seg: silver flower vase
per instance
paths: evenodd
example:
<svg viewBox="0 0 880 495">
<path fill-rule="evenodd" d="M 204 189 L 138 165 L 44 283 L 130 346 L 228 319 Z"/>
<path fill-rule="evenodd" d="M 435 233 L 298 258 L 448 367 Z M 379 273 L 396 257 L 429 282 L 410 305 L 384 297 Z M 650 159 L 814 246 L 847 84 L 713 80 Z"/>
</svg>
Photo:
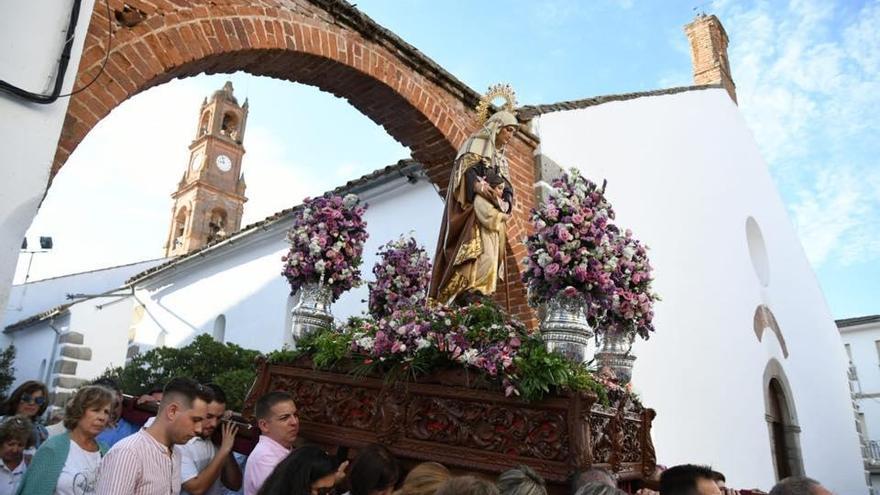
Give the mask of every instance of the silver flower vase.
<svg viewBox="0 0 880 495">
<path fill-rule="evenodd" d="M 580 298 L 570 297 L 559 294 L 547 302 L 544 309 L 545 313 L 541 323 L 541 333 L 547 349 L 561 353 L 573 362 L 588 362 L 592 357 L 589 347 L 593 333 L 587 319 L 587 302 Z"/>
<path fill-rule="evenodd" d="M 332 290 L 323 284 L 311 283 L 303 285 L 297 293 L 297 301 L 291 312 L 292 318 L 291 332 L 294 346 L 304 337 L 320 329 L 332 326 L 333 318 L 330 309 L 332 298 Z"/>
<path fill-rule="evenodd" d="M 633 366 L 637 356 L 631 355 L 631 350 L 634 339 L 634 335 L 630 333 L 609 332 L 603 334 L 601 350 L 596 353 L 597 364 L 600 370 L 605 367 L 610 368 L 614 373 L 621 386 L 631 382 Z"/>
</svg>

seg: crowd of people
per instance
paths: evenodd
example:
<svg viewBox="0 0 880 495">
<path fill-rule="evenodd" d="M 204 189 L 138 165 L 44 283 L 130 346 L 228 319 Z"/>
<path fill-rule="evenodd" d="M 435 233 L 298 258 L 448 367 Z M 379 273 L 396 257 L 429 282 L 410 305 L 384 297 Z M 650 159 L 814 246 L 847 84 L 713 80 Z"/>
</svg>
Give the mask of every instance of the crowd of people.
<svg viewBox="0 0 880 495">
<path fill-rule="evenodd" d="M 332 455 L 315 445 L 298 445 L 299 421 L 295 399 L 287 392 L 269 392 L 256 402 L 255 415 L 261 435 L 254 449 L 246 458 L 232 451 L 238 429 L 234 422 L 221 421 L 228 416 L 225 391 L 213 384 L 202 385 L 188 378 L 174 378 L 162 388 L 149 391 L 140 400 L 157 401 L 157 414 L 141 427 L 121 417 L 122 393 L 111 379 L 81 387 L 66 404 L 62 421 L 47 428 L 39 422 L 47 407 L 48 392 L 44 384 L 31 380 L 18 387 L 5 402 L 0 419 L 0 495 L 173 495 L 177 494 L 312 495 L 548 495 L 548 484 L 528 466 L 516 466 L 491 480 L 480 474 L 455 472 L 436 462 L 424 462 L 407 469 L 384 445 L 374 444 L 359 450 L 350 465 L 346 448 Z M 652 486 L 638 488 L 637 495 L 742 495 L 727 487 L 724 475 L 705 466 L 687 464 L 659 470 Z M 572 476 L 568 492 L 572 495 L 624 495 L 614 475 L 598 467 Z M 769 491 L 769 495 L 826 495 L 831 493 L 811 478 L 797 477 L 784 479 Z"/>
</svg>

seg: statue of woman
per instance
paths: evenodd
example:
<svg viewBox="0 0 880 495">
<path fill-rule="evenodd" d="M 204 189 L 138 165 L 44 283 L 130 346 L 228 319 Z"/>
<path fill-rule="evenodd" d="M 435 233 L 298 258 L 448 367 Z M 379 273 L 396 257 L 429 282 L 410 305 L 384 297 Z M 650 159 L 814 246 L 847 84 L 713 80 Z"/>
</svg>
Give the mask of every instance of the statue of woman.
<svg viewBox="0 0 880 495">
<path fill-rule="evenodd" d="M 443 304 L 457 303 L 466 304 L 473 295 L 493 296 L 498 279 L 504 277 L 504 266 L 506 235 L 506 224 L 513 206 L 513 192 L 509 175 L 509 168 L 504 154 L 505 148 L 518 129 L 518 122 L 512 111 L 502 110 L 492 115 L 481 128 L 469 137 L 458 151 L 447 191 L 445 209 L 436 251 L 430 293 L 431 298 Z"/>
</svg>

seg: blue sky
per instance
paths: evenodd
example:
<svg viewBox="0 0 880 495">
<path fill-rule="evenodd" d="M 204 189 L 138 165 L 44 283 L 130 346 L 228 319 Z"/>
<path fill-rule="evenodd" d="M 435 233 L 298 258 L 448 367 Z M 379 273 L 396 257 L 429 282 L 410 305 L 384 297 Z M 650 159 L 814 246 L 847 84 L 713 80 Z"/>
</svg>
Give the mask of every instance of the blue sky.
<svg viewBox="0 0 880 495">
<path fill-rule="evenodd" d="M 360 0 L 357 7 L 413 45 L 478 92 L 499 81 L 514 84 L 521 104 L 549 103 L 562 100 L 691 84 L 691 63 L 683 26 L 700 10 L 718 15 L 729 34 L 731 65 L 742 112 L 758 142 L 836 318 L 880 313 L 880 125 L 877 118 L 880 110 L 880 1 L 727 1 L 707 2 L 611 0 L 578 1 L 496 1 Z M 122 104 L 94 129 L 59 174 L 28 236 L 53 234 L 57 249 L 34 260 L 31 279 L 160 256 L 170 217 L 170 195 L 183 171 L 201 99 L 231 78 L 239 97 L 250 97 L 251 111 L 245 143 L 248 150 L 244 167 L 249 189 L 244 222 L 254 221 L 362 174 L 408 156 L 409 151 L 343 101 L 312 88 L 243 74 L 194 77 L 172 82 L 147 91 Z"/>
</svg>

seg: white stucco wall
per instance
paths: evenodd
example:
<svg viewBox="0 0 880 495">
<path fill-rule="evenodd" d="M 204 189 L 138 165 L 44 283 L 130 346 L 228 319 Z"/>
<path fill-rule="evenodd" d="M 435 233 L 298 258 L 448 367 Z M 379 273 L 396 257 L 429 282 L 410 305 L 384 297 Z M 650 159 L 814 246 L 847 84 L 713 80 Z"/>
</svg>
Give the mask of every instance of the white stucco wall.
<svg viewBox="0 0 880 495">
<path fill-rule="evenodd" d="M 12 324 L 63 304 L 70 303 L 66 296 L 71 293 L 95 295 L 121 287 L 128 278 L 165 261 L 164 257 L 130 264 L 50 278 L 12 286 L 6 310 L 3 316 L 2 327 Z"/>
<path fill-rule="evenodd" d="M 46 383 L 51 375 L 52 359 L 52 354 L 57 333 L 52 327 L 53 325 L 61 332 L 66 331 L 69 319 L 67 314 L 63 314 L 51 319 L 45 320 L 13 333 L 9 335 L 11 342 L 16 348 L 16 357 L 13 364 L 15 380 L 9 390 L 13 390 L 24 381 L 31 380 L 38 380 Z"/>
<path fill-rule="evenodd" d="M 722 89 L 641 98 L 541 116 L 536 123 L 543 153 L 563 166 L 576 166 L 595 182 L 608 178 L 607 195 L 616 209 L 619 225 L 629 228 L 652 248 L 650 255 L 656 274 L 656 289 L 664 299 L 656 307 L 656 336 L 634 348 L 637 358 L 633 382 L 645 403 L 658 411 L 653 434 L 660 464 L 672 465 L 687 462 L 710 464 L 727 475 L 730 486 L 770 488 L 776 481 L 765 414 L 763 375 L 770 359 L 778 359 L 791 386 L 806 473 L 840 494 L 867 493 L 846 378 L 846 359 L 830 312 L 753 138 L 736 107 Z M 762 230 L 769 261 L 769 284 L 763 287 L 751 262 L 746 236 L 746 219 L 753 216 Z M 759 343 L 752 326 L 756 306 L 766 303 L 776 316 L 791 353 L 786 359 L 775 337 L 768 331 Z"/>
<path fill-rule="evenodd" d="M 62 98 L 49 105 L 40 105 L 26 102 L 5 93 L 0 93 L 0 195 L 0 312 L 6 305 L 22 239 L 35 216 L 48 182 L 49 174 L 68 103 L 68 98 Z M 0 65 L 3 69 L 3 79 L 10 83 L 33 92 L 49 93 L 52 87 L 70 15 L 73 0 L 32 0 L 8 6 L 0 17 Z M 83 0 L 62 94 L 71 91 L 78 66 L 94 0 Z"/>
<path fill-rule="evenodd" d="M 280 348 L 289 341 L 289 310 L 292 300 L 286 280 L 280 275 L 282 268 L 281 258 L 287 250 L 286 232 L 289 222 L 280 222 L 215 249 L 209 250 L 136 285 L 137 300 L 146 307 L 144 317 L 135 325 L 136 333 L 135 340 L 142 352 L 163 341 L 160 335 L 164 331 L 164 344 L 170 346 L 184 345 L 201 333 L 211 334 L 218 315 L 224 315 L 226 320 L 225 341 L 266 352 Z M 369 204 L 366 216 L 369 239 L 365 247 L 362 274 L 365 280 L 371 279 L 376 250 L 381 244 L 410 232 L 432 255 L 442 213 L 442 201 L 431 184 L 424 179 L 413 185 L 399 176 L 390 183 L 362 194 L 361 198 Z M 339 320 L 366 310 L 367 288 L 364 286 L 345 294 L 333 306 L 333 313 Z"/>
<path fill-rule="evenodd" d="M 852 358 L 851 362 L 856 371 L 858 379 L 858 388 L 856 392 L 863 397 L 857 400 L 860 411 L 864 416 L 866 429 L 866 440 L 880 441 L 880 351 L 877 344 L 880 340 L 880 321 L 868 324 L 845 327 L 840 330 L 841 339 L 844 344 L 848 344 Z"/>
</svg>

